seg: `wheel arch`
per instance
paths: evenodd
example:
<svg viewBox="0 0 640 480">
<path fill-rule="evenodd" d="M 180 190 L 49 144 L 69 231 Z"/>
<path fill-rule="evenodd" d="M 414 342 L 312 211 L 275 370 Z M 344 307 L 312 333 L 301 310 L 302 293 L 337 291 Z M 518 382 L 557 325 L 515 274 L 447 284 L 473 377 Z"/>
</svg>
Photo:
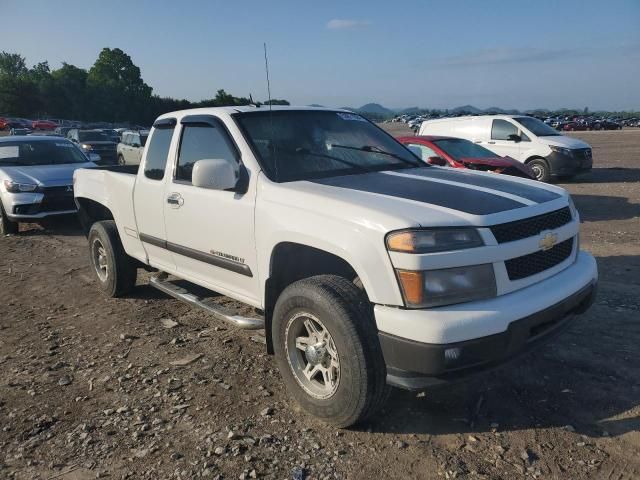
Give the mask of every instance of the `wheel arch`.
<svg viewBox="0 0 640 480">
<path fill-rule="evenodd" d="M 265 331 L 268 353 L 273 354 L 273 344 L 271 328 L 273 310 L 278 297 L 287 286 L 299 280 L 319 275 L 328 274 L 338 275 L 352 281 L 359 277 L 357 270 L 351 263 L 341 256 L 323 249 L 300 243 L 287 241 L 283 241 L 275 245 L 271 252 L 269 264 L 269 273 L 265 283 L 264 293 L 265 297 L 264 301 Z M 366 288 L 362 288 L 366 296 Z"/>
<path fill-rule="evenodd" d="M 113 214 L 110 209 L 101 203 L 91 199 L 82 197 L 77 197 L 76 202 L 78 209 L 78 216 L 85 235 L 88 235 L 91 226 L 96 222 L 106 220 L 115 220 Z"/>
</svg>

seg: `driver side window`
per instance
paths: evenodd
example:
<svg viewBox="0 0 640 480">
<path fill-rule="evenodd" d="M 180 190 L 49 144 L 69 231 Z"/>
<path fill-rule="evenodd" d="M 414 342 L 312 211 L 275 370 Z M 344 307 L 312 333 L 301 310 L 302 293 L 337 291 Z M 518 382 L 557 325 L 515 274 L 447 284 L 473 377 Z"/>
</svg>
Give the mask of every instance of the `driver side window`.
<svg viewBox="0 0 640 480">
<path fill-rule="evenodd" d="M 518 135 L 519 131 L 515 125 L 508 121 L 500 119 L 494 119 L 492 124 L 491 137 L 492 140 L 509 140 L 509 135 Z"/>
<path fill-rule="evenodd" d="M 425 162 L 427 162 L 430 157 L 438 157 L 439 155 L 434 151 L 430 148 L 424 145 L 420 144 L 413 144 L 411 143 L 406 145 L 412 152 Z"/>
<path fill-rule="evenodd" d="M 226 134 L 220 129 L 207 124 L 187 124 L 183 128 L 177 165 L 175 175 L 175 181 L 191 184 L 193 167 L 197 161 L 205 159 L 222 159 L 232 163 L 237 173 L 238 171 L 238 163 L 234 151 Z"/>
</svg>

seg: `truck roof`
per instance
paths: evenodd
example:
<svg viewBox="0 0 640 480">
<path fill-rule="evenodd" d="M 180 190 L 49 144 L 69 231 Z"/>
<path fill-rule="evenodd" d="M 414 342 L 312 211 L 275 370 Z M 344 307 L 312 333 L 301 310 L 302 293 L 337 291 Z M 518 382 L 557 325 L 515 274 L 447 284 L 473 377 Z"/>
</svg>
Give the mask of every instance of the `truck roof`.
<svg viewBox="0 0 640 480">
<path fill-rule="evenodd" d="M 269 111 L 270 109 L 269 105 L 262 105 L 258 107 L 254 106 L 238 106 L 216 107 L 210 107 L 190 109 L 175 111 L 166 113 L 158 117 L 158 119 L 169 118 L 177 116 L 182 116 L 188 114 L 218 114 L 223 113 L 229 115 L 236 113 L 261 112 Z M 272 106 L 271 110 L 276 111 L 285 111 L 289 110 L 294 111 L 336 111 L 349 112 L 348 110 L 337 108 L 302 106 Z"/>
</svg>

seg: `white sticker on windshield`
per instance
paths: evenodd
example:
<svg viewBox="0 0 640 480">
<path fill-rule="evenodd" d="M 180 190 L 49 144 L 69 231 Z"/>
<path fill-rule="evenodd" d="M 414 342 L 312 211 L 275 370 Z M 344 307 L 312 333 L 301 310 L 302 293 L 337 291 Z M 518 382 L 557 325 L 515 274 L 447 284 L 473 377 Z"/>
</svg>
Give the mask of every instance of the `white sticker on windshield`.
<svg viewBox="0 0 640 480">
<path fill-rule="evenodd" d="M 361 116 L 356 114 L 351 113 L 337 112 L 336 112 L 338 116 L 344 120 L 357 121 L 361 121 L 366 122 L 367 120 Z"/>
<path fill-rule="evenodd" d="M 70 143 L 66 142 L 62 143 L 57 143 L 56 141 L 55 145 L 59 147 L 74 148 L 74 145 Z"/>
<path fill-rule="evenodd" d="M 19 147 L 17 146 L 0 146 L 0 159 L 13 158 L 18 158 L 19 156 Z"/>
</svg>

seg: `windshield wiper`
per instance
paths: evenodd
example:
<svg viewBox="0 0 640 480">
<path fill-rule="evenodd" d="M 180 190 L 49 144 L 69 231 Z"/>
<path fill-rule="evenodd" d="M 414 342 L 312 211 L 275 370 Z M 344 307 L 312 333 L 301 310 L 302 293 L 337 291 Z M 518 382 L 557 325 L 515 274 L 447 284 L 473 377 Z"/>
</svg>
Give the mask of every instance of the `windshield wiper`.
<svg viewBox="0 0 640 480">
<path fill-rule="evenodd" d="M 420 167 L 424 165 L 417 162 L 415 163 L 400 156 L 396 154 L 382 150 L 379 147 L 366 145 L 361 147 L 357 147 L 341 145 L 337 144 L 331 144 L 331 147 L 353 150 L 371 153 L 376 153 L 389 156 L 398 160 L 406 164 L 416 167 Z"/>
<path fill-rule="evenodd" d="M 371 169 L 359 164 L 351 162 L 347 160 L 318 152 L 313 152 L 306 148 L 300 147 L 295 149 L 296 153 L 308 155 L 337 161 L 344 164 L 357 169 L 363 172 L 368 173 L 377 171 L 378 170 Z"/>
</svg>

